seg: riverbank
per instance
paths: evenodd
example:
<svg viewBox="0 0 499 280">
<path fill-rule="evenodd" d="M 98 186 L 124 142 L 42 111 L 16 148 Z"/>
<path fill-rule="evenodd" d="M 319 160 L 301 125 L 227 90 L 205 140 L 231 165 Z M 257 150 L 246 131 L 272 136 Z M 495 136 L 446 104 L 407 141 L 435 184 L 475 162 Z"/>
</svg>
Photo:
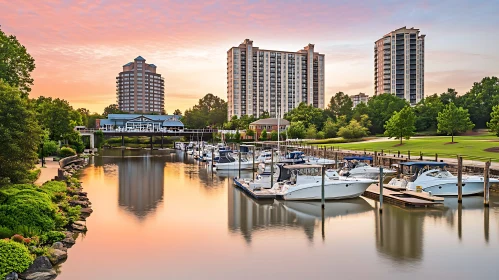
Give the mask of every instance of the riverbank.
<svg viewBox="0 0 499 280">
<path fill-rule="evenodd" d="M 55 267 L 65 261 L 68 256 L 68 249 L 72 247 L 79 234 L 86 231 L 86 218 L 92 213 L 91 204 L 79 180 L 75 177 L 78 171 L 88 164 L 87 160 L 83 160 L 64 166 L 59 173 L 59 162 L 47 161 L 47 168 L 42 168 L 39 178 L 33 184 L 13 184 L 0 187 L 0 238 L 4 238 L 0 243 L 0 279 L 12 279 L 41 280 L 54 279 L 58 276 Z M 59 174 L 64 176 L 57 181 L 53 179 Z"/>
</svg>

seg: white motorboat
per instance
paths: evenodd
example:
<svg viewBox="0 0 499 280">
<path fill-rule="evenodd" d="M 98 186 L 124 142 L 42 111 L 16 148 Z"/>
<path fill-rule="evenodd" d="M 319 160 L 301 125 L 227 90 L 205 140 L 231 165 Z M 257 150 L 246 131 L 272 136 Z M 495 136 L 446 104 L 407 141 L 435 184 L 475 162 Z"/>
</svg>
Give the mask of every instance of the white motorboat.
<svg viewBox="0 0 499 280">
<path fill-rule="evenodd" d="M 439 196 L 454 196 L 458 195 L 458 178 L 443 168 L 448 164 L 441 162 L 406 162 L 401 164 L 402 167 L 412 168 L 414 173 L 411 175 L 406 175 L 399 179 L 394 177 L 388 184 L 389 185 L 414 191 L 424 191 Z M 472 176 L 464 177 L 463 175 L 462 184 L 462 195 L 471 195 L 483 193 L 484 189 L 484 176 Z M 499 183 L 499 180 L 490 178 L 488 183 Z"/>
<path fill-rule="evenodd" d="M 251 161 L 245 158 L 240 155 L 238 156 L 241 156 L 241 162 L 239 162 L 239 159 L 235 159 L 232 155 L 231 151 L 220 151 L 219 154 L 219 158 L 218 162 L 214 162 L 213 164 L 216 168 L 218 170 L 248 170 L 253 169 L 254 165 L 253 161 L 251 159 Z"/>
<path fill-rule="evenodd" d="M 360 178 L 375 179 L 379 178 L 380 171 L 378 167 L 374 167 L 363 161 L 372 161 L 372 157 L 366 156 L 354 156 L 350 157 L 344 157 L 345 164 L 339 174 L 346 177 L 353 178 Z M 395 170 L 383 168 L 383 175 L 386 179 L 387 176 L 392 176 L 396 174 Z"/>
<path fill-rule="evenodd" d="M 311 165 L 318 165 L 316 164 L 323 165 L 332 165 L 336 163 L 335 160 L 332 160 L 324 158 L 309 156 L 309 157 L 304 158 L 305 162 L 304 164 Z"/>
<path fill-rule="evenodd" d="M 322 176 L 317 175 L 322 166 L 318 165 L 289 165 L 283 167 L 291 172 L 280 172 L 285 173 L 280 176 L 284 180 L 281 182 L 276 182 L 271 189 L 276 195 L 285 200 L 319 200 L 322 196 L 321 190 L 322 182 Z M 370 179 L 358 178 L 346 178 L 338 176 L 330 177 L 324 176 L 324 195 L 327 200 L 359 197 L 374 181 Z M 284 175 L 289 176 L 289 178 L 284 178 Z"/>
<path fill-rule="evenodd" d="M 273 161 L 274 163 L 279 162 L 279 156 L 277 152 L 274 153 L 274 157 L 272 159 L 272 152 L 270 151 L 262 151 L 255 160 L 257 162 L 261 162 L 269 164 Z"/>
</svg>

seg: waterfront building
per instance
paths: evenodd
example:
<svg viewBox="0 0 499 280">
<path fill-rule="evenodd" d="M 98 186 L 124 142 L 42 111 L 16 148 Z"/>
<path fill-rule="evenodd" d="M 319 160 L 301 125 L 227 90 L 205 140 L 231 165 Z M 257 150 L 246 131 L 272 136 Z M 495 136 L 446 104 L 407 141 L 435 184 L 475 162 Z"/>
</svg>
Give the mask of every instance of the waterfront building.
<svg viewBox="0 0 499 280">
<path fill-rule="evenodd" d="M 250 122 L 249 129 L 255 131 L 255 139 L 258 139 L 259 136 L 263 130 L 265 130 L 269 133 L 272 131 L 277 131 L 278 127 L 278 119 L 276 118 L 268 118 L 264 119 L 261 119 L 251 123 Z M 290 127 L 290 123 L 288 120 L 284 119 L 280 118 L 282 119 L 279 119 L 279 131 L 282 132 L 286 130 L 286 129 Z"/>
<path fill-rule="evenodd" d="M 363 103 L 367 103 L 369 99 L 369 96 L 366 94 L 361 92 L 361 93 L 354 95 L 350 96 L 351 99 L 353 103 L 353 108 L 355 108 L 358 104 Z"/>
<path fill-rule="evenodd" d="M 146 61 L 143 57 L 139 56 L 133 60 L 135 61 L 123 65 L 123 70 L 116 78 L 116 87 L 117 103 L 120 110 L 124 112 L 135 113 L 160 113 L 164 112 L 164 78 L 156 71 L 157 67 L 153 64 L 148 64 L 144 62 Z"/>
<path fill-rule="evenodd" d="M 184 126 L 180 120 L 180 116 L 176 115 L 154 115 L 132 114 L 109 114 L 106 119 L 96 119 L 96 127 L 105 130 L 137 131 L 149 131 L 172 130 L 183 130 Z"/>
<path fill-rule="evenodd" d="M 374 88 L 375 94 L 392 93 L 398 97 L 406 99 L 412 105 L 414 105 L 424 98 L 424 47 L 425 35 L 420 35 L 420 29 L 402 27 L 387 34 L 375 42 L 374 53 L 374 67 L 375 71 L 374 80 Z"/>
<path fill-rule="evenodd" d="M 230 48 L 227 53 L 227 82 L 228 116 L 229 121 L 234 116 L 251 115 L 257 117 L 261 116 L 264 112 L 268 112 L 272 118 L 282 115 L 296 107 L 303 101 L 318 108 L 324 108 L 324 75 L 325 55 L 315 52 L 313 44 L 309 44 L 302 50 L 294 52 L 261 49 L 253 46 L 253 41 L 247 39 L 237 47 Z"/>
</svg>

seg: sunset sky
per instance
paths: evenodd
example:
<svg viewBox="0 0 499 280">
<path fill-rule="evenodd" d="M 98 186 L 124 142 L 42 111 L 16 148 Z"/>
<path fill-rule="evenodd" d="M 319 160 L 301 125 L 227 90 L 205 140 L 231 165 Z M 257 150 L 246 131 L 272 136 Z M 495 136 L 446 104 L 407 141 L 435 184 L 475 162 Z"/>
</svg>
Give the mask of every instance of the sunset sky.
<svg viewBox="0 0 499 280">
<path fill-rule="evenodd" d="M 182 111 L 195 104 L 205 93 L 212 93 L 226 99 L 226 53 L 229 48 L 239 45 L 246 38 L 252 39 L 255 46 L 265 49 L 297 51 L 309 43 L 315 44 L 315 50 L 326 55 L 326 101 L 336 92 L 342 91 L 350 95 L 362 92 L 373 95 L 374 68 L 374 41 L 391 31 L 404 26 L 418 28 L 426 35 L 425 48 L 425 94 L 442 93 L 450 86 L 462 94 L 468 91 L 475 82 L 486 76 L 499 76 L 499 1 L 463 1 L 459 0 L 425 1 L 343 1 L 337 0 L 311 1 L 268 1 L 250 0 L 216 1 L 212 0 L 196 1 L 76 1 L 0 0 L 0 28 L 8 34 L 14 34 L 36 60 L 36 69 L 33 74 L 35 81 L 31 97 L 43 95 L 68 99 L 75 108 L 84 107 L 100 113 L 104 107 L 115 102 L 115 78 L 125 64 L 139 55 L 157 66 L 157 71 L 165 77 L 165 108 L 169 114 L 179 107 Z"/>
</svg>

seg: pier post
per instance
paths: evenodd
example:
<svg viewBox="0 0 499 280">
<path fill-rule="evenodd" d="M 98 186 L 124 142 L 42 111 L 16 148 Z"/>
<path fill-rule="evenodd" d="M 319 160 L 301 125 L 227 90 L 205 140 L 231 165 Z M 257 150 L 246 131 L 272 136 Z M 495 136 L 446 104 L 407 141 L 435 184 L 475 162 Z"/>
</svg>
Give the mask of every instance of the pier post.
<svg viewBox="0 0 499 280">
<path fill-rule="evenodd" d="M 397 157 L 400 157 L 400 151 L 398 149 Z"/>
<path fill-rule="evenodd" d="M 438 155 L 439 154 L 435 153 L 435 161 L 438 162 Z"/>
<path fill-rule="evenodd" d="M 124 135 L 121 136 L 122 140 L 122 148 L 125 146 Z"/>
<path fill-rule="evenodd" d="M 374 161 L 373 164 L 376 165 L 377 165 L 377 151 L 374 151 L 373 160 Z"/>
<path fill-rule="evenodd" d="M 271 173 L 270 188 L 272 188 L 274 173 L 274 150 L 275 149 L 271 148 Z"/>
<path fill-rule="evenodd" d="M 327 155 L 327 148 L 324 146 L 323 150 L 324 154 L 324 163 L 327 161 L 325 161 L 327 157 L 326 153 Z"/>
<path fill-rule="evenodd" d="M 458 156 L 458 175 L 457 173 L 458 180 L 458 185 L 457 183 L 458 191 L 458 203 L 462 203 L 462 157 L 460 156 Z"/>
<path fill-rule="evenodd" d="M 458 230 L 458 237 L 460 241 L 462 238 L 462 203 L 458 203 L 457 215 L 458 225 L 457 224 Z"/>
<path fill-rule="evenodd" d="M 241 178 L 241 163 L 242 153 L 240 148 L 240 144 L 238 144 L 238 148 L 239 152 L 238 151 L 239 158 L 238 156 L 239 162 L 239 166 L 238 170 L 239 168 L 238 178 Z"/>
<path fill-rule="evenodd" d="M 380 171 L 379 180 L 380 195 L 379 198 L 380 206 L 379 211 L 381 215 L 383 208 L 383 168 L 381 165 L 379 168 Z"/>
<path fill-rule="evenodd" d="M 338 152 L 335 152 L 335 161 L 336 169 L 338 169 Z"/>
<path fill-rule="evenodd" d="M 322 182 L 321 185 L 321 197 L 322 209 L 326 208 L 325 207 L 325 169 L 326 169 L 324 164 L 321 169 Z"/>
<path fill-rule="evenodd" d="M 410 160 L 410 149 L 408 152 L 408 160 Z"/>
<path fill-rule="evenodd" d="M 382 148 L 381 152 L 381 156 L 384 156 L 384 153 Z"/>
<path fill-rule="evenodd" d="M 214 152 L 215 150 L 213 146 L 211 156 L 211 163 L 212 175 L 214 171 Z"/>
<path fill-rule="evenodd" d="M 161 149 L 165 148 L 164 147 L 164 136 L 162 132 L 161 137 Z"/>
<path fill-rule="evenodd" d="M 489 243 L 489 234 L 490 230 L 489 221 L 489 207 L 485 207 L 484 210 L 484 236 L 486 243 Z"/>
<path fill-rule="evenodd" d="M 253 145 L 252 154 L 253 152 L 253 162 L 252 166 L 253 182 L 255 179 L 255 154 L 256 150 L 255 149 L 255 145 Z"/>
<path fill-rule="evenodd" d="M 489 181 L 489 171 L 491 163 L 492 162 L 489 161 L 485 162 L 484 175 L 484 205 L 485 207 L 489 207 L 489 199 L 490 195 L 489 190 L 490 186 Z"/>
</svg>

